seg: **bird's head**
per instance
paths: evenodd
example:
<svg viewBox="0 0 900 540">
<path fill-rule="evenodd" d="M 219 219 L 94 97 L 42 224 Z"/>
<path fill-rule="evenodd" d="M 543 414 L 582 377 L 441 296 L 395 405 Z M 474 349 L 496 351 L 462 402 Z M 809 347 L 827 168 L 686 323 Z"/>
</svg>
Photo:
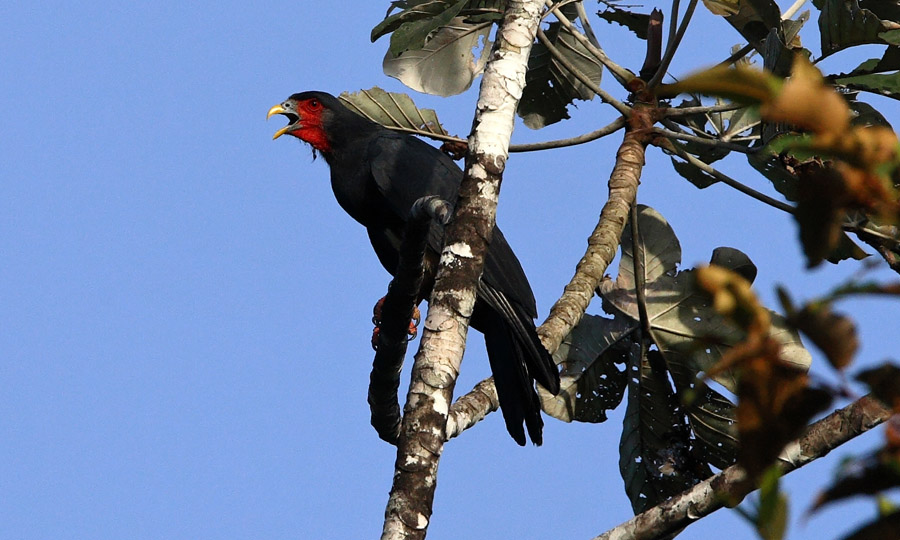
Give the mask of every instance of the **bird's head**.
<svg viewBox="0 0 900 540">
<path fill-rule="evenodd" d="M 283 102 L 270 108 L 266 119 L 278 114 L 288 117 L 289 124 L 274 133 L 273 140 L 285 134 L 291 135 L 308 143 L 316 150 L 326 154 L 330 152 L 334 143 L 330 134 L 332 125 L 335 121 L 335 117 L 346 111 L 345 107 L 333 96 L 324 92 L 308 91 L 292 95 Z"/>
</svg>

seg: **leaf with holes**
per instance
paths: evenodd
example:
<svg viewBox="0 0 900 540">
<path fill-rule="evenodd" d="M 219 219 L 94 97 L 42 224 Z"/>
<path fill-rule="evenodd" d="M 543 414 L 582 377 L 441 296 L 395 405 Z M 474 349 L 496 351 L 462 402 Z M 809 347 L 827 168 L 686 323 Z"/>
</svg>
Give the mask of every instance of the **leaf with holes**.
<svg viewBox="0 0 900 540">
<path fill-rule="evenodd" d="M 418 108 L 409 96 L 401 93 L 387 92 L 378 87 L 353 93 L 343 92 L 339 97 L 345 106 L 357 113 L 373 121 L 390 128 L 398 128 L 419 131 L 423 131 L 434 134 L 446 135 L 447 131 L 442 127 L 434 110 Z"/>
<path fill-rule="evenodd" d="M 703 468 L 697 466 L 690 451 L 691 446 L 690 433 L 676 396 L 667 377 L 663 361 L 658 351 L 649 351 L 646 357 L 641 358 L 640 346 L 636 344 L 631 347 L 628 378 L 628 401 L 620 444 L 620 471 L 635 515 L 688 488 L 700 481 L 696 471 Z"/>
<path fill-rule="evenodd" d="M 547 46 L 539 42 L 532 47 L 529 59 L 526 83 L 517 112 L 523 119 L 525 125 L 533 129 L 541 128 L 569 117 L 567 110 L 568 105 L 575 100 L 592 100 L 595 94 L 553 56 Z M 601 81 L 602 65 L 571 33 L 558 23 L 551 23 L 545 34 L 556 50 L 587 79 L 599 86 Z"/>
<path fill-rule="evenodd" d="M 653 339 L 665 358 L 670 370 L 688 375 L 706 371 L 716 363 L 724 352 L 744 339 L 744 333 L 717 314 L 708 293 L 697 288 L 692 270 L 677 272 L 677 265 L 682 257 L 677 237 L 663 217 L 650 208 L 642 206 L 640 210 L 641 237 L 648 240 L 640 243 L 645 264 L 645 274 L 647 310 Z M 622 240 L 622 255 L 617 280 L 606 279 L 601 283 L 600 292 L 604 300 L 604 309 L 611 313 L 628 318 L 637 326 L 639 317 L 634 281 L 630 226 L 626 227 Z M 789 328 L 782 316 L 772 313 L 772 337 L 782 344 L 782 360 L 805 370 L 811 364 L 811 356 L 803 346 L 797 333 Z M 714 379 L 732 391 L 737 387 L 733 374 L 722 373 Z M 678 353 L 670 359 L 667 355 L 672 352 Z"/>
<path fill-rule="evenodd" d="M 617 367 L 625 363 L 632 329 L 621 321 L 586 314 L 579 324 L 563 341 L 553 356 L 556 363 L 562 367 L 560 378 L 560 392 L 555 396 L 538 386 L 544 412 L 560 420 L 598 423 L 607 420 L 607 412 L 617 407 L 622 400 L 627 382 L 624 367 Z"/>
<path fill-rule="evenodd" d="M 386 75 L 396 78 L 412 89 L 425 93 L 443 96 L 457 95 L 469 88 L 476 77 L 483 71 L 490 48 L 489 34 L 493 22 L 468 23 L 464 17 L 455 17 L 446 25 L 441 27 L 428 36 L 421 49 L 405 51 L 394 57 L 389 50 L 383 61 L 383 70 Z M 480 56 L 476 59 L 472 51 L 477 48 L 481 48 Z"/>
</svg>

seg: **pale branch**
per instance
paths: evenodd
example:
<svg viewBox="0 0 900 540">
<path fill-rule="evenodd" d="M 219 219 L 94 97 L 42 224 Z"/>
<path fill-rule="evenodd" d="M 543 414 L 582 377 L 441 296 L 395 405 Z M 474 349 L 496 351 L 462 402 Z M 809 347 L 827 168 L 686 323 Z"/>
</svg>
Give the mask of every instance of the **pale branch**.
<svg viewBox="0 0 900 540">
<path fill-rule="evenodd" d="M 418 353 L 415 358 L 399 439 L 392 487 L 386 510 L 382 540 L 421 539 L 425 536 L 432 512 L 439 460 L 443 450 L 448 413 L 465 346 L 469 320 L 475 304 L 477 286 L 494 226 L 501 179 L 508 156 L 509 140 L 514 126 L 515 112 L 525 84 L 528 57 L 538 29 L 544 0 L 510 0 L 500 24 L 482 80 L 466 157 L 466 166 L 453 218 L 448 226 Z"/>
<path fill-rule="evenodd" d="M 493 377 L 489 377 L 476 384 L 471 391 L 460 397 L 452 406 L 449 413 L 446 430 L 446 436 L 447 440 L 454 438 L 486 417 L 486 415 L 499 409 L 499 402 Z"/>
<path fill-rule="evenodd" d="M 627 116 L 632 111 L 629 106 L 618 100 L 598 86 L 586 76 L 566 58 L 546 36 L 542 30 L 538 29 L 537 38 L 548 50 L 552 57 L 589 89 L 601 98 L 601 100 L 611 105 L 621 113 Z"/>
<path fill-rule="evenodd" d="M 593 46 L 599 49 L 601 48 L 599 41 L 594 32 L 590 23 L 589 18 L 583 5 L 583 1 L 579 1 L 576 5 L 576 10 L 583 29 L 586 36 Z"/>
<path fill-rule="evenodd" d="M 601 48 L 591 43 L 589 39 L 582 34 L 560 10 L 556 8 L 551 0 L 546 0 L 545 4 L 561 24 L 599 61 L 609 70 L 620 83 L 624 86 L 632 79 L 634 78 L 634 74 L 611 60 Z"/>
<path fill-rule="evenodd" d="M 588 306 L 608 266 L 615 256 L 624 227 L 628 219 L 630 207 L 634 202 L 644 162 L 645 144 L 632 125 L 632 130 L 627 131 L 622 144 L 618 150 L 615 164 L 609 182 L 609 196 L 601 211 L 598 223 L 588 240 L 587 251 L 576 267 L 575 273 L 562 295 L 552 307 L 548 318 L 538 330 L 544 344 L 549 351 L 555 351 L 566 335 L 577 325 Z M 639 119 L 643 130 L 653 122 L 642 115 L 632 116 L 632 123 Z"/>
<path fill-rule="evenodd" d="M 630 208 L 634 203 L 644 161 L 645 146 L 639 133 L 645 132 L 652 122 L 646 114 L 637 114 L 630 118 L 631 128 L 626 134 L 617 154 L 616 161 L 608 183 L 609 196 L 601 211 L 598 223 L 588 240 L 587 251 L 576 267 L 575 274 L 559 299 L 551 309 L 549 317 L 537 330 L 547 351 L 555 352 L 564 338 L 577 325 L 588 306 L 608 266 L 615 256 L 625 224 L 629 218 Z M 446 435 L 450 438 L 473 426 L 491 412 L 497 410 L 496 388 L 491 378 L 479 382 L 472 391 L 458 399 L 451 408 Z"/>
<path fill-rule="evenodd" d="M 740 501 L 755 488 L 748 480 L 745 472 L 739 465 L 733 465 L 706 480 L 596 537 L 592 540 L 655 540 L 671 534 L 723 507 L 727 501 Z M 788 445 L 779 464 L 786 474 L 828 454 L 831 450 L 868 431 L 886 420 L 892 413 L 880 402 L 874 398 L 866 396 L 836 411 L 811 425 L 800 439 Z"/>
<path fill-rule="evenodd" d="M 669 152 L 677 155 L 723 183 L 757 200 L 787 213 L 793 214 L 795 211 L 794 207 L 755 190 L 722 173 L 703 161 L 690 154 L 673 144 L 667 139 L 656 139 L 651 143 Z"/>
<path fill-rule="evenodd" d="M 722 148 L 746 154 L 751 154 L 756 152 L 746 146 L 725 141 L 715 138 L 705 138 L 681 132 L 677 132 L 662 128 L 654 128 L 654 132 L 668 138 L 686 141 L 708 146 Z"/>
<path fill-rule="evenodd" d="M 670 39 L 665 52 L 663 58 L 657 71 L 647 85 L 648 88 L 653 88 L 662 81 L 686 31 L 696 7 L 698 0 L 690 0 L 684 17 L 674 36 L 670 35 Z M 674 9 L 677 10 L 677 1 Z"/>
<path fill-rule="evenodd" d="M 399 380 L 408 342 L 408 332 L 410 318 L 418 301 L 424 277 L 424 256 L 427 245 L 427 239 L 432 220 L 446 226 L 453 208 L 450 204 L 435 196 L 427 196 L 416 200 L 411 209 L 400 248 L 398 265 L 380 309 L 379 331 L 376 340 L 376 352 L 373 362 L 368 393 L 372 425 L 382 440 L 396 445 L 399 436 L 401 419 L 398 397 Z"/>
</svg>

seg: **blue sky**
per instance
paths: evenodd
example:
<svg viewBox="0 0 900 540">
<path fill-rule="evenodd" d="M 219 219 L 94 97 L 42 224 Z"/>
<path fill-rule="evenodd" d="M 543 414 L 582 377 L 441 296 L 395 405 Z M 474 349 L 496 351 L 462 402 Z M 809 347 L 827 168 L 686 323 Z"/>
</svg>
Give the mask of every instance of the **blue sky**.
<svg viewBox="0 0 900 540">
<path fill-rule="evenodd" d="M 335 93 L 376 86 L 406 91 L 379 68 L 388 41 L 368 42 L 369 31 L 384 15 L 388 2 L 337 3 L 89 4 L 8 2 L 0 8 L 3 86 L 0 119 L 0 539 L 79 539 L 373 538 L 379 535 L 396 453 L 369 428 L 366 394 L 370 364 L 371 308 L 389 283 L 360 227 L 340 211 L 329 189 L 327 166 L 294 140 L 270 141 L 282 121 L 264 122 L 267 109 L 297 90 L 319 89 Z M 601 425 L 575 425 L 547 419 L 544 447 L 519 448 L 508 436 L 496 414 L 445 447 L 429 538 L 591 538 L 631 516 L 617 466 L 622 410 Z M 570 277 L 606 196 L 606 183 L 620 134 L 587 146 L 512 157 L 505 175 L 498 220 L 529 275 L 543 317 Z M 785 282 L 800 299 L 823 292 L 858 268 L 852 264 L 806 270 L 788 217 L 717 184 L 701 192 L 674 174 L 665 156 L 650 152 L 639 197 L 667 217 L 681 240 L 686 266 L 704 262 L 716 246 L 729 245 L 746 251 L 760 268 L 757 291 L 774 307 L 773 284 Z M 793 499 L 792 538 L 832 538 L 875 513 L 870 503 L 849 503 L 796 522 L 838 462 L 830 458 L 789 476 L 785 484 Z M 861 321 L 861 366 L 892 355 L 897 304 L 864 299 L 839 306 Z M 672 69 L 677 74 L 721 59 L 738 35 L 701 8 Z M 588 132 L 614 118 L 611 108 L 590 102 L 570 111 L 574 119 L 535 133 L 519 125 L 512 139 L 522 143 Z M 475 92 L 449 99 L 413 95 L 418 104 L 434 108 L 451 134 L 468 134 Z M 685 530 L 681 538 L 756 537 L 734 513 L 722 511 Z M 623 32 L 599 20 L 594 24 L 611 57 L 637 71 L 643 54 Z M 473 336 L 457 389 L 460 394 L 489 373 L 480 337 Z M 774 191 L 737 156 L 723 168 L 761 190 Z M 864 451 L 881 443 L 880 431 L 835 451 L 837 455 Z M 897 121 L 897 106 L 880 101 L 889 120 Z"/>
</svg>

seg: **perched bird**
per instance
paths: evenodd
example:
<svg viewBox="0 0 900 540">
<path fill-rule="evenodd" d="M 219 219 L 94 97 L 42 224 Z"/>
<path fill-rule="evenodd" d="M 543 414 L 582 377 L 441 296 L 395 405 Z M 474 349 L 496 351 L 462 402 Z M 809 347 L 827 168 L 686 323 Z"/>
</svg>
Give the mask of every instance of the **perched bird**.
<svg viewBox="0 0 900 540">
<path fill-rule="evenodd" d="M 417 199 L 431 194 L 454 204 L 463 173 L 453 161 L 436 148 L 415 137 L 390 130 L 351 111 L 332 95 L 323 92 L 309 91 L 296 94 L 269 110 L 268 117 L 278 114 L 286 116 L 290 123 L 275 133 L 274 138 L 288 134 L 308 143 L 323 156 L 330 168 L 332 188 L 339 204 L 354 219 L 366 228 L 373 247 L 382 265 L 392 274 L 397 268 L 400 245 L 410 208 Z M 524 424 L 533 443 L 541 445 L 543 424 L 540 414 L 540 401 L 534 386 L 535 380 L 555 395 L 559 390 L 559 372 L 538 337 L 533 323 L 537 314 L 534 296 L 521 265 L 499 229 L 494 227 L 470 325 L 483 333 L 501 407 L 508 431 L 520 446 L 526 443 Z M 442 245 L 443 227 L 435 222 L 431 225 L 425 259 L 426 277 L 418 298 L 429 299 Z"/>
</svg>

